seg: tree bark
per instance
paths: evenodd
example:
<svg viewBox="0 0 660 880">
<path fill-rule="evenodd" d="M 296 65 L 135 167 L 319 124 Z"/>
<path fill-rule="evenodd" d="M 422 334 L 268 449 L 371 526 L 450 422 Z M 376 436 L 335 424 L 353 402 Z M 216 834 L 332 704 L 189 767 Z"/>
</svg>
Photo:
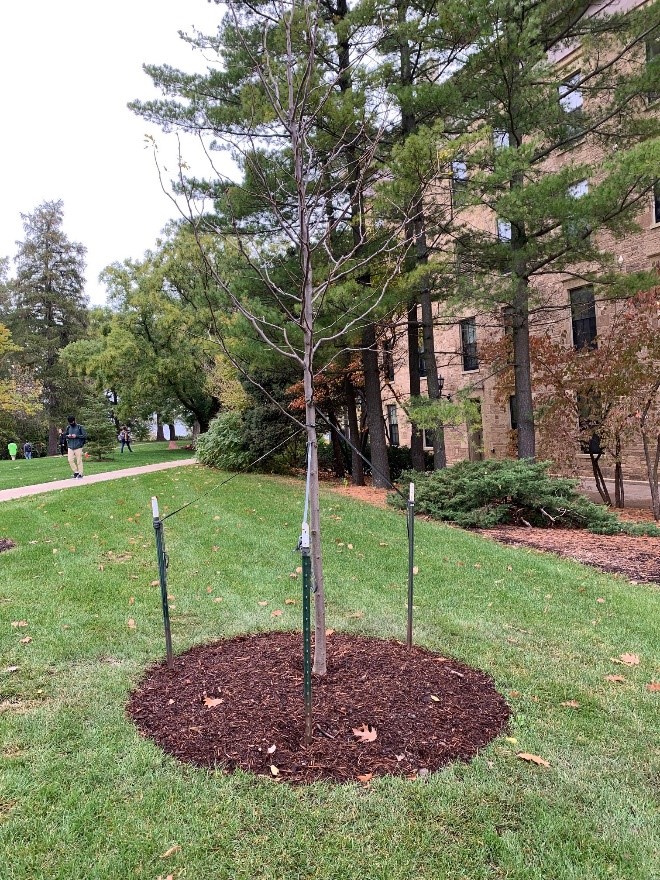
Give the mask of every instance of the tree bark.
<svg viewBox="0 0 660 880">
<path fill-rule="evenodd" d="M 515 391 L 518 414 L 517 433 L 519 459 L 535 459 L 535 434 L 531 377 L 529 322 L 529 301 L 528 278 L 518 276 L 516 289 L 513 299 L 513 313 L 512 318 Z"/>
<path fill-rule="evenodd" d="M 408 304 L 407 317 L 408 361 L 409 383 L 409 393 L 411 397 L 419 397 L 421 393 L 421 386 L 419 370 L 419 326 L 417 314 L 418 305 L 415 298 Z M 411 435 L 410 444 L 413 469 L 421 472 L 425 471 L 425 465 L 422 433 L 415 423 L 411 421 Z"/>
<path fill-rule="evenodd" d="M 360 433 L 357 415 L 357 405 L 355 391 L 353 384 L 350 378 L 346 377 L 344 381 L 344 387 L 347 410 L 349 429 L 349 438 L 355 449 L 351 449 L 351 483 L 355 486 L 364 486 L 365 484 L 363 460 L 356 450 L 360 449 L 361 443 Z"/>
<path fill-rule="evenodd" d="M 382 402 L 376 338 L 376 328 L 374 323 L 370 323 L 363 329 L 362 342 L 362 355 L 365 389 L 364 389 L 369 431 L 373 486 L 379 488 L 388 488 L 391 484 L 385 430 L 382 409 Z"/>
<path fill-rule="evenodd" d="M 165 439 L 163 423 L 161 417 L 159 413 L 156 414 L 156 441 L 164 441 Z"/>
<path fill-rule="evenodd" d="M 172 423 L 168 423 L 169 439 L 170 441 L 174 441 L 177 439 L 175 425 Z"/>
<path fill-rule="evenodd" d="M 599 464 L 600 454 L 595 454 L 590 451 L 590 458 L 597 489 L 602 499 L 608 506 L 612 506 L 611 496 L 610 495 Z"/>
<path fill-rule="evenodd" d="M 335 414 L 330 407 L 327 415 L 330 421 L 330 432 L 333 454 L 334 474 L 339 479 L 345 478 L 345 470 L 343 454 L 338 432 L 337 421 Z"/>
</svg>

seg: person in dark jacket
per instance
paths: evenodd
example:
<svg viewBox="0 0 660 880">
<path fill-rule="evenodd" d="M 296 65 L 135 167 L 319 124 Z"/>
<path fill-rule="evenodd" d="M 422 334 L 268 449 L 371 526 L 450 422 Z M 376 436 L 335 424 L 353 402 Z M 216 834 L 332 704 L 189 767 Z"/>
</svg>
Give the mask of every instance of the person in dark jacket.
<svg viewBox="0 0 660 880">
<path fill-rule="evenodd" d="M 64 429 L 60 429 L 58 439 L 58 443 L 61 455 L 63 456 L 67 454 L 67 442 L 66 433 Z"/>
<path fill-rule="evenodd" d="M 82 449 L 87 439 L 86 433 L 81 425 L 77 424 L 75 416 L 72 415 L 67 418 L 68 425 L 66 431 L 66 437 L 68 452 L 68 460 L 73 473 L 73 478 L 82 479 L 83 475 L 83 458 Z"/>
</svg>

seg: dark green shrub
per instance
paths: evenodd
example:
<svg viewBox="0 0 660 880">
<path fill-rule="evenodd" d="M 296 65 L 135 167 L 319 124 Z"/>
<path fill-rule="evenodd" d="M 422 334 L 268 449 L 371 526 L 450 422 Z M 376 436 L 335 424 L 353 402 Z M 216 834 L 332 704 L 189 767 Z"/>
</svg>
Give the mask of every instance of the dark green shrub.
<svg viewBox="0 0 660 880">
<path fill-rule="evenodd" d="M 400 480 L 415 482 L 415 510 L 437 519 L 450 521 L 467 528 L 490 528 L 505 524 L 547 527 L 582 528 L 600 534 L 660 535 L 660 529 L 654 525 L 625 523 L 605 507 L 592 502 L 576 491 L 578 480 L 552 477 L 547 473 L 551 462 L 532 462 L 528 460 L 488 460 L 479 462 L 464 461 L 442 470 L 422 474 L 413 471 L 403 472 Z M 387 497 L 392 506 L 403 507 L 405 503 L 397 494 Z"/>
<path fill-rule="evenodd" d="M 196 445 L 196 455 L 198 460 L 205 465 L 225 470 L 239 470 L 249 465 L 252 459 L 243 442 L 243 428 L 241 415 L 236 412 L 227 412 L 221 414 L 212 420 L 209 426 L 209 430 L 198 437 Z"/>
</svg>

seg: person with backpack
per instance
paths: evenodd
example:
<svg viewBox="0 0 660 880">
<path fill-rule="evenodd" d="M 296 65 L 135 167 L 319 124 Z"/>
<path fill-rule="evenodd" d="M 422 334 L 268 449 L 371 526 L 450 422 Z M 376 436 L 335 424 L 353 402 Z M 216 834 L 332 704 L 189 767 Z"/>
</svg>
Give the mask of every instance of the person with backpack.
<svg viewBox="0 0 660 880">
<path fill-rule="evenodd" d="M 75 416 L 71 415 L 67 419 L 68 425 L 66 429 L 67 453 L 69 463 L 73 473 L 73 478 L 82 479 L 83 475 L 83 456 L 82 449 L 87 439 L 86 433 L 84 429 L 81 425 L 77 424 Z"/>
<path fill-rule="evenodd" d="M 131 442 L 131 436 L 128 427 L 122 425 L 120 432 L 118 436 L 118 440 L 120 441 L 121 445 L 120 453 L 123 453 L 124 449 L 124 445 L 128 447 L 129 452 L 133 452 L 130 444 Z"/>
<path fill-rule="evenodd" d="M 28 460 L 32 459 L 32 445 L 28 440 L 23 445 L 24 459 Z"/>
</svg>

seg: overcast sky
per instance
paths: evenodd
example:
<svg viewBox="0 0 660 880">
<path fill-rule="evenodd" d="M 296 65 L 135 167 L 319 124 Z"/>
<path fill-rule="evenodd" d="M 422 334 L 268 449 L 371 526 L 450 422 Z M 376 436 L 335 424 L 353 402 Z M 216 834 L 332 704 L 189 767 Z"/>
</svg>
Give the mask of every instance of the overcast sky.
<svg viewBox="0 0 660 880">
<path fill-rule="evenodd" d="M 145 134 L 155 135 L 166 165 L 172 169 L 173 139 L 132 114 L 125 105 L 134 98 L 149 99 L 157 94 L 143 70 L 142 63 L 168 63 L 186 70 L 204 69 L 204 59 L 180 39 L 177 32 L 195 26 L 207 34 L 214 31 L 222 9 L 206 0 L 116 0 L 109 4 L 80 0 L 4 0 L 0 17 L 0 73 L 3 127 L 0 149 L 3 182 L 0 200 L 0 256 L 13 257 L 23 234 L 20 213 L 29 213 L 41 202 L 61 199 L 64 204 L 64 230 L 68 237 L 87 246 L 87 291 L 93 304 L 103 302 L 106 294 L 97 280 L 100 271 L 114 261 L 141 257 L 153 244 L 164 224 L 176 214 L 174 208 L 160 187 L 151 150 L 145 148 Z M 192 142 L 185 153 L 195 156 Z"/>
</svg>

